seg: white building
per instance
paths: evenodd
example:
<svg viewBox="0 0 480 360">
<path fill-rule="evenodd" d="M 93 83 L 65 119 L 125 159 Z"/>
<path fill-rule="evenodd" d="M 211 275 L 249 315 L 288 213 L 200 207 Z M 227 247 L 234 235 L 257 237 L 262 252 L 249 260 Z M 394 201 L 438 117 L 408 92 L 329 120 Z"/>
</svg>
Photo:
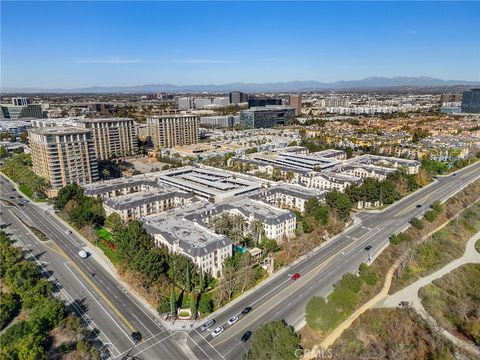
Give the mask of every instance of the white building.
<svg viewBox="0 0 480 360">
<path fill-rule="evenodd" d="M 180 254 L 190 258 L 198 267 L 203 273 L 208 273 L 217 278 L 221 276 L 225 259 L 232 256 L 232 242 L 226 235 L 218 235 L 208 228 L 188 219 L 183 216 L 183 208 L 180 213 L 176 209 L 157 215 L 146 218 L 143 226 L 150 235 L 154 236 L 154 241 L 157 246 L 166 246 L 170 252 Z"/>
</svg>

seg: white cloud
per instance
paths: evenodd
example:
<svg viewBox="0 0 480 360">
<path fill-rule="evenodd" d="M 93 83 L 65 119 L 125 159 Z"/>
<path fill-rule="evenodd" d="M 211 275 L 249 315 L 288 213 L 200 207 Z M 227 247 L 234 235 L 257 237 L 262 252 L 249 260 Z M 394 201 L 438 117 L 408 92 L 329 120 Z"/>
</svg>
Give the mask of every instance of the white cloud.
<svg viewBox="0 0 480 360">
<path fill-rule="evenodd" d="M 236 60 L 218 59 L 189 59 L 182 61 L 186 63 L 197 64 L 212 64 L 231 63 L 237 63 L 240 61 Z"/>
<path fill-rule="evenodd" d="M 76 63 L 87 64 L 123 64 L 138 63 L 143 62 L 139 59 L 135 58 L 129 58 L 109 57 L 105 57 L 103 58 L 98 58 L 78 59 L 77 58 Z"/>
</svg>

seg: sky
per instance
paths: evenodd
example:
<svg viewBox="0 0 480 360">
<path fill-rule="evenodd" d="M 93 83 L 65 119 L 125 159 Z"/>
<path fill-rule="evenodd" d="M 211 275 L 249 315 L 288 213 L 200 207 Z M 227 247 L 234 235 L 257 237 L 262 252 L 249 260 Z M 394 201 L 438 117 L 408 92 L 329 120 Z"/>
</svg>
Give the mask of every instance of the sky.
<svg viewBox="0 0 480 360">
<path fill-rule="evenodd" d="M 361 79 L 371 76 L 428 76 L 449 80 L 480 81 L 480 2 L 253 2 L 166 2 L 156 1 L 140 2 L 118 1 L 75 2 L 71 1 L 37 2 L 1 1 L 1 87 L 72 88 L 94 86 L 120 86 L 150 84 L 221 84 L 233 82 L 257 83 L 300 80 L 316 80 L 324 82 Z"/>
</svg>

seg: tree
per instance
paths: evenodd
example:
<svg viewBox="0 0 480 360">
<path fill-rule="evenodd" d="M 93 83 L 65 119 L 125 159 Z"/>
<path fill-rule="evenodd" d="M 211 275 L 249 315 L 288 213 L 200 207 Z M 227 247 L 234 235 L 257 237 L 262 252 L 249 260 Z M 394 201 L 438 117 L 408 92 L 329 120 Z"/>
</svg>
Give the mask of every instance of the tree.
<svg viewBox="0 0 480 360">
<path fill-rule="evenodd" d="M 299 340 L 300 342 L 299 336 L 294 331 L 292 327 L 288 325 L 283 321 L 278 320 L 278 321 L 269 322 L 262 325 L 254 331 L 251 343 L 251 347 L 246 356 L 246 359 L 251 360 L 269 360 L 273 359 L 284 360 L 293 360 L 299 358 L 295 355 L 297 349 L 300 349 Z"/>
<path fill-rule="evenodd" d="M 177 314 L 177 309 L 176 296 L 173 284 L 171 287 L 170 298 L 170 313 L 173 318 L 175 318 Z"/>
<path fill-rule="evenodd" d="M 109 178 L 108 177 L 110 176 L 110 170 L 106 168 L 105 167 L 102 171 L 102 174 L 105 180 Z"/>
<path fill-rule="evenodd" d="M 122 219 L 121 219 L 120 215 L 116 213 L 111 213 L 113 214 L 108 215 L 105 221 L 105 226 L 113 232 L 115 232 L 121 229 L 123 225 Z"/>
<path fill-rule="evenodd" d="M 264 233 L 264 229 L 262 221 L 258 219 L 254 219 L 250 224 L 250 230 L 255 243 L 257 243 L 260 241 L 261 237 Z"/>
<path fill-rule="evenodd" d="M 186 273 L 186 279 L 185 284 L 185 288 L 189 293 L 192 289 L 191 280 L 191 276 L 188 264 L 187 262 Z"/>
<path fill-rule="evenodd" d="M 197 298 L 197 294 L 194 292 L 191 293 L 190 305 L 191 315 L 193 319 L 196 319 L 197 313 L 197 303 L 198 299 Z"/>
<path fill-rule="evenodd" d="M 200 295 L 200 299 L 198 305 L 198 310 L 202 316 L 203 316 L 207 315 L 213 311 L 213 304 L 212 300 L 211 295 L 210 293 L 204 293 Z"/>
<path fill-rule="evenodd" d="M 336 190 L 327 193 L 325 197 L 326 203 L 333 209 L 337 210 L 340 217 L 345 221 L 349 220 L 350 212 L 353 206 L 352 203 L 347 195 Z"/>
<path fill-rule="evenodd" d="M 0 158 L 3 158 L 8 156 L 8 152 L 6 148 L 4 146 L 0 146 Z"/>
</svg>

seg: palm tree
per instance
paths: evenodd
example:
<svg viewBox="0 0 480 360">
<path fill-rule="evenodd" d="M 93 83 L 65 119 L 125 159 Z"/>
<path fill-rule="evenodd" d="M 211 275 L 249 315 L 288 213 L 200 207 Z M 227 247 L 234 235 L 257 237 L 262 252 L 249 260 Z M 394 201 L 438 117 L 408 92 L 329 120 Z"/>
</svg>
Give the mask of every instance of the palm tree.
<svg viewBox="0 0 480 360">
<path fill-rule="evenodd" d="M 252 234 L 253 240 L 254 238 L 255 243 L 259 243 L 259 242 L 264 231 L 263 224 L 260 220 L 256 219 L 250 223 L 250 230 Z"/>
<path fill-rule="evenodd" d="M 103 174 L 105 181 L 108 177 L 109 175 L 110 177 L 110 171 L 106 168 L 102 170 L 102 176 Z"/>
<path fill-rule="evenodd" d="M 230 230 L 228 235 L 234 243 L 239 243 L 243 238 L 243 233 L 240 228 L 236 228 L 236 227 Z"/>
</svg>

